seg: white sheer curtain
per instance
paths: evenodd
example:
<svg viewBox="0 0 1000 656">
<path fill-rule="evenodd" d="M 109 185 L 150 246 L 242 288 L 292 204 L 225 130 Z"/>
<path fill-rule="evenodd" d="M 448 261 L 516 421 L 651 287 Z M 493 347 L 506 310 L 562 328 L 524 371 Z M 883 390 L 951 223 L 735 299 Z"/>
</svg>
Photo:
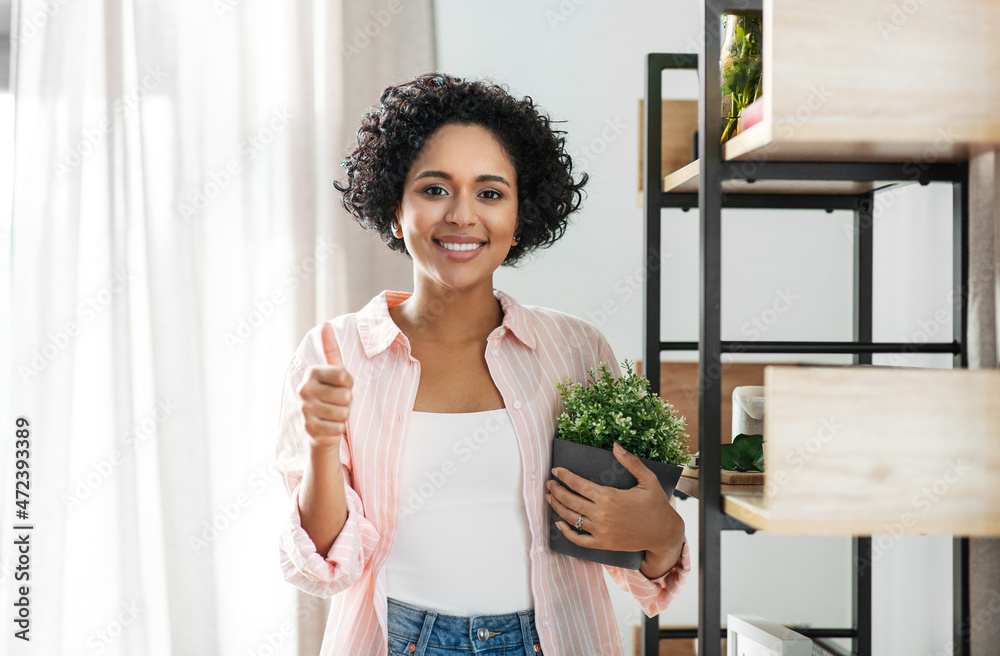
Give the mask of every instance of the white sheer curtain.
<svg viewBox="0 0 1000 656">
<path fill-rule="evenodd" d="M 430 0 L 403 3 L 233 0 L 23 0 L 14 7 L 15 176 L 10 320 L 10 417 L 4 417 L 0 593 L 10 616 L 22 584 L 30 586 L 30 643 L 3 631 L 0 652 L 44 656 L 314 654 L 323 605 L 300 602 L 277 570 L 277 531 L 288 504 L 273 461 L 279 388 L 290 353 L 308 328 L 335 312 L 351 310 L 382 288 L 409 286 L 407 261 L 376 246 L 344 217 L 331 184 L 361 111 L 385 85 L 434 67 Z M 13 416 L 25 416 L 31 424 L 29 517 L 15 518 Z M 30 534 L 30 581 L 14 579 L 19 554 L 10 548 L 21 532 Z"/>
</svg>

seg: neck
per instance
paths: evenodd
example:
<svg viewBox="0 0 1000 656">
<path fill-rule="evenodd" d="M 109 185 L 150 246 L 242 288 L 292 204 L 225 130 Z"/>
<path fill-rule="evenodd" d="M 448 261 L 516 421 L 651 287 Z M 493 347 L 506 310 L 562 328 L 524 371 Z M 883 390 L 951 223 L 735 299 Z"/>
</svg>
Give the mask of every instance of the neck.
<svg viewBox="0 0 1000 656">
<path fill-rule="evenodd" d="M 393 316 L 404 333 L 447 346 L 461 346 L 482 341 L 503 321 L 503 312 L 498 300 L 493 293 L 492 280 L 475 288 L 459 291 L 444 288 L 415 280 L 414 293 L 404 302 L 393 308 Z"/>
</svg>

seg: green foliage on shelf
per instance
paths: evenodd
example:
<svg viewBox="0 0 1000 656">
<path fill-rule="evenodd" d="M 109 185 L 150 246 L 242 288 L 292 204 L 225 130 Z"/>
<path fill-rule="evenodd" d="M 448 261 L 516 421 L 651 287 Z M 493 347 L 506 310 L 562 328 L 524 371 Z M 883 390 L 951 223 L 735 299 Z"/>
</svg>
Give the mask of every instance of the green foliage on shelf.
<svg viewBox="0 0 1000 656">
<path fill-rule="evenodd" d="M 749 435 L 741 433 L 734 438 L 732 444 L 721 444 L 721 463 L 723 469 L 740 472 L 764 472 L 763 435 Z"/>
<path fill-rule="evenodd" d="M 686 419 L 678 414 L 673 406 L 649 390 L 649 379 L 632 373 L 632 363 L 627 359 L 622 363 L 623 377 L 615 377 L 604 362 L 599 367 L 600 373 L 590 369 L 588 386 L 566 380 L 556 384 L 563 398 L 564 410 L 558 419 L 557 438 L 610 450 L 615 440 L 628 451 L 642 458 L 681 465 L 689 460 L 685 434 Z"/>
<path fill-rule="evenodd" d="M 733 20 L 734 35 L 727 52 L 723 53 L 722 65 L 722 96 L 732 95 L 732 104 L 730 116 L 723 116 L 723 142 L 735 134 L 737 130 L 739 118 L 744 108 L 760 96 L 762 80 L 762 24 L 760 14 L 749 13 L 745 15 L 727 15 L 725 20 Z"/>
</svg>

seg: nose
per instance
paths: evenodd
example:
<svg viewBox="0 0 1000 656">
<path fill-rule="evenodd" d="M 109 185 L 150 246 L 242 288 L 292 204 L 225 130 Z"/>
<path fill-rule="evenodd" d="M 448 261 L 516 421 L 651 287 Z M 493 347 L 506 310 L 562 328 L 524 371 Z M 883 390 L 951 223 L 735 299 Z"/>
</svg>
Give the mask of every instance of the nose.
<svg viewBox="0 0 1000 656">
<path fill-rule="evenodd" d="M 470 194 L 461 193 L 455 196 L 455 201 L 444 219 L 457 227 L 462 227 L 473 225 L 478 222 L 477 210 L 474 199 Z"/>
</svg>

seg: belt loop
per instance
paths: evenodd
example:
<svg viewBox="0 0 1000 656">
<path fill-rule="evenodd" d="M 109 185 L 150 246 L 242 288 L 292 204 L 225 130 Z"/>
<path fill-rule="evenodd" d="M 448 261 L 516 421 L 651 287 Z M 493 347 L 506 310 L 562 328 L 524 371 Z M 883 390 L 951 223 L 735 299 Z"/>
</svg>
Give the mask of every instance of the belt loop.
<svg viewBox="0 0 1000 656">
<path fill-rule="evenodd" d="M 532 655 L 535 653 L 530 620 L 533 612 L 534 611 L 518 613 L 522 637 L 524 652 L 527 655 Z"/>
<path fill-rule="evenodd" d="M 430 640 L 433 626 L 437 617 L 436 613 L 430 612 L 425 612 L 424 619 L 416 646 L 414 656 L 424 656 L 425 651 Z"/>
</svg>

